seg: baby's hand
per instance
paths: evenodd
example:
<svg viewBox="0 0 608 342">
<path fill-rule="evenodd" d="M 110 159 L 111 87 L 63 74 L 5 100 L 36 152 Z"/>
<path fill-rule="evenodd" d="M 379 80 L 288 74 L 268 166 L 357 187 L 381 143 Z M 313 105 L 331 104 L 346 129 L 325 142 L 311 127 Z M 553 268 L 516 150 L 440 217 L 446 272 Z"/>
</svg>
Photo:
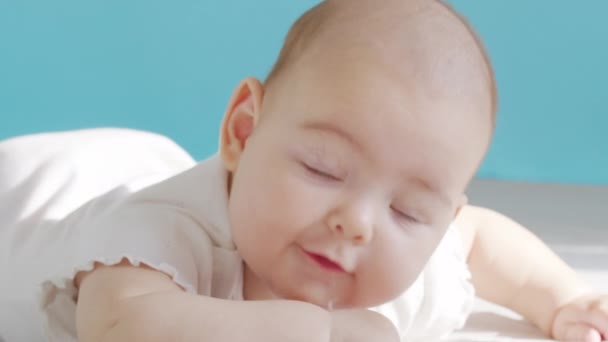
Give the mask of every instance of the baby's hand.
<svg viewBox="0 0 608 342">
<path fill-rule="evenodd" d="M 332 320 L 331 342 L 399 342 L 400 338 L 396 328 L 389 320 L 380 314 L 369 310 L 361 309 L 351 309 L 347 310 L 337 310 L 331 312 Z"/>
<path fill-rule="evenodd" d="M 578 298 L 558 309 L 555 315 L 552 327 L 552 334 L 554 338 L 563 341 L 575 341 L 596 342 L 608 340 L 608 295 L 587 295 Z"/>
</svg>

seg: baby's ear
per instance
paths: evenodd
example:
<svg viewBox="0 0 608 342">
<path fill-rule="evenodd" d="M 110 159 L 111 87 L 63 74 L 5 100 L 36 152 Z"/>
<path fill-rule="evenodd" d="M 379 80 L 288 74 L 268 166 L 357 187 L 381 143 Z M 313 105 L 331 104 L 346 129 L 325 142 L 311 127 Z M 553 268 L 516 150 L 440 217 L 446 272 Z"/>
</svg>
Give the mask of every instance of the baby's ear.
<svg viewBox="0 0 608 342">
<path fill-rule="evenodd" d="M 260 81 L 251 77 L 243 80 L 234 91 L 227 107 L 221 127 L 219 147 L 221 156 L 223 160 L 225 167 L 231 172 L 235 170 L 241 155 L 245 147 L 247 139 L 250 137 L 258 121 L 264 94 L 264 88 Z"/>
</svg>

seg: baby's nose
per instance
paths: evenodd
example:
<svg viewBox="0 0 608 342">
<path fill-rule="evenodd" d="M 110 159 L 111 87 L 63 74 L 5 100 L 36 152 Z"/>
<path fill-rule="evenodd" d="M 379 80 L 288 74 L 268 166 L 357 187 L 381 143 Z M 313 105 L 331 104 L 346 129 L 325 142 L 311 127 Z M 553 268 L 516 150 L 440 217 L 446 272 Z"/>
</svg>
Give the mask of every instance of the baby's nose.
<svg viewBox="0 0 608 342">
<path fill-rule="evenodd" d="M 373 237 L 374 227 L 374 219 L 373 210 L 362 204 L 351 204 L 335 211 L 329 216 L 328 225 L 334 234 L 338 234 L 342 236 L 346 239 L 351 240 L 356 244 L 361 245 L 369 243 Z"/>
</svg>

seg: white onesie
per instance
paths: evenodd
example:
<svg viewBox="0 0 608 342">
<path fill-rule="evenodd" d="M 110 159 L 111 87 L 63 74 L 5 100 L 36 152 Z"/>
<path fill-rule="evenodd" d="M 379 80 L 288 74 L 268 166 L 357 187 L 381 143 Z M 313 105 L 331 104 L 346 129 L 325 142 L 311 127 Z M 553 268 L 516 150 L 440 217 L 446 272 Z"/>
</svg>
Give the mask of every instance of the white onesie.
<svg viewBox="0 0 608 342">
<path fill-rule="evenodd" d="M 226 174 L 217 155 L 197 163 L 182 149 L 166 137 L 146 132 L 118 129 L 97 129 L 24 136 L 0 142 L 0 338 L 12 342 L 29 341 L 75 342 L 75 312 L 76 290 L 72 284 L 76 272 L 92 269 L 94 262 L 112 265 L 126 258 L 134 265 L 142 263 L 165 273 L 188 292 L 232 300 L 242 300 L 242 261 L 232 241 L 227 216 Z M 399 329 L 405 341 L 427 341 L 441 337 L 463 325 L 472 308 L 474 292 L 457 232 L 451 227 L 422 273 L 410 289 L 394 301 L 373 309 L 388 316 Z"/>
</svg>

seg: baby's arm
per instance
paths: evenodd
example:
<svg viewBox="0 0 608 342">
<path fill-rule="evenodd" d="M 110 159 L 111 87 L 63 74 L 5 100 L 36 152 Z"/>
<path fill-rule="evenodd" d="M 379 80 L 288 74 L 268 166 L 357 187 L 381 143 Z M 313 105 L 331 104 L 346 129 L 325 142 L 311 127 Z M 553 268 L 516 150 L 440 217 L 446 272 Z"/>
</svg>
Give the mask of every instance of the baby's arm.
<svg viewBox="0 0 608 342">
<path fill-rule="evenodd" d="M 189 294 L 177 286 L 168 276 L 154 270 L 138 267 L 125 265 L 110 267 L 100 267 L 91 273 L 77 277 L 77 284 L 80 283 L 77 310 L 77 328 L 79 340 L 84 342 L 157 341 L 308 341 L 329 341 L 330 331 L 330 316 L 328 312 L 311 304 L 292 301 L 258 301 L 246 302 L 225 300 Z"/>
<path fill-rule="evenodd" d="M 572 269 L 568 266 L 541 241 L 522 226 L 501 214 L 483 208 L 468 206 L 463 209 L 456 219 L 455 224 L 461 229 L 465 247 L 468 252 L 468 261 L 472 276 L 473 283 L 479 296 L 485 299 L 512 309 L 530 320 L 549 335 L 553 335 L 552 324 L 556 313 L 560 307 L 591 291 Z"/>
<path fill-rule="evenodd" d="M 79 274 L 76 280 L 79 290 L 77 309 L 77 331 L 80 342 L 162 341 L 198 342 L 205 341 L 260 341 L 327 342 L 398 341 L 393 327 L 388 320 L 373 312 L 365 310 L 353 310 L 329 312 L 309 303 L 283 300 L 261 301 L 231 301 L 186 293 L 164 274 L 151 269 L 123 264 L 113 267 L 100 267 L 87 274 Z"/>
</svg>

